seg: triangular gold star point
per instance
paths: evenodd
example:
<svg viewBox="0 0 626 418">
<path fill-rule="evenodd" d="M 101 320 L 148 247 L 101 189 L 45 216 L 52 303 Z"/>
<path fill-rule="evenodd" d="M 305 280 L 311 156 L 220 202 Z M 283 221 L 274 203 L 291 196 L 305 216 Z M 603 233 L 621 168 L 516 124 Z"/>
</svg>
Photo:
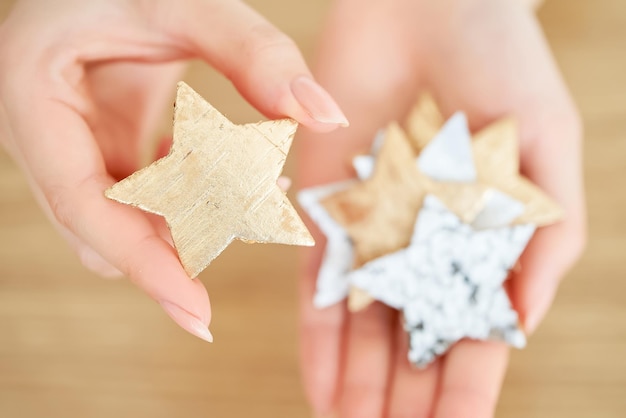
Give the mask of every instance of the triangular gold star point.
<svg viewBox="0 0 626 418">
<path fill-rule="evenodd" d="M 472 150 L 479 184 L 495 188 L 521 202 L 525 205 L 525 211 L 513 222 L 517 224 L 531 223 L 539 227 L 552 224 L 562 219 L 564 214 L 560 206 L 542 190 L 519 173 L 519 132 L 517 120 L 509 116 L 497 120 L 473 135 Z M 411 111 L 407 123 L 407 128 L 414 147 L 420 150 L 426 145 L 443 126 L 445 119 L 432 96 L 424 94 Z"/>
<path fill-rule="evenodd" d="M 109 198 L 164 217 L 169 228 L 182 265 L 189 276 L 195 277 L 235 239 L 252 242 L 313 246 L 314 240 L 285 194 L 276 184 L 283 167 L 298 124 L 290 119 L 238 125 L 232 123 L 185 83 L 179 82 L 177 92 L 174 120 L 173 145 L 168 155 L 112 186 L 104 194 Z"/>
<path fill-rule="evenodd" d="M 371 177 L 323 200 L 322 204 L 333 218 L 344 227 L 353 242 L 355 253 L 355 267 L 359 267 L 371 260 L 404 247 L 410 243 L 411 233 L 410 226 L 414 221 L 424 196 L 429 188 L 430 181 L 418 171 L 415 162 L 415 157 L 408 139 L 401 128 L 392 122 L 385 131 L 385 138 Z"/>
</svg>

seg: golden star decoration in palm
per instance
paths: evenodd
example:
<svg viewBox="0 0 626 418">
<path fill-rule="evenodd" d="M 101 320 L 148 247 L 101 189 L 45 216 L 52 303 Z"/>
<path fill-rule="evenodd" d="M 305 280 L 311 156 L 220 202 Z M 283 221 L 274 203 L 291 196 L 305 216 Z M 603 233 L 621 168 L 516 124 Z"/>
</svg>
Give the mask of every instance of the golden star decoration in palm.
<svg viewBox="0 0 626 418">
<path fill-rule="evenodd" d="M 247 242 L 276 243 L 310 246 L 314 244 L 312 237 L 286 196 L 276 183 L 284 164 L 297 127 L 296 121 L 287 119 L 242 125 L 234 125 L 187 85 L 181 82 L 178 86 L 174 119 L 173 144 L 169 154 L 111 187 L 104 193 L 109 198 L 164 217 L 169 228 L 182 265 L 189 276 L 195 277 L 236 238 Z"/>
<path fill-rule="evenodd" d="M 354 244 L 354 269 L 379 257 L 409 246 L 412 229 L 426 194 L 432 194 L 438 198 L 465 223 L 471 223 L 484 205 L 486 193 L 490 188 L 500 191 L 525 205 L 522 214 L 515 220 L 515 224 L 533 224 L 538 227 L 554 223 L 562 217 L 562 209 L 537 187 L 519 173 L 519 162 L 517 126 L 513 118 L 504 118 L 493 123 L 474 135 L 470 146 L 475 169 L 475 181 L 438 181 L 422 173 L 415 161 L 444 125 L 445 119 L 430 96 L 424 95 L 414 108 L 407 122 L 408 137 L 396 123 L 390 124 L 386 130 L 384 142 L 378 155 L 371 177 L 325 199 L 323 204 L 331 216 L 344 228 Z M 362 290 L 351 288 L 348 307 L 355 312 L 372 304 L 373 299 Z"/>
</svg>

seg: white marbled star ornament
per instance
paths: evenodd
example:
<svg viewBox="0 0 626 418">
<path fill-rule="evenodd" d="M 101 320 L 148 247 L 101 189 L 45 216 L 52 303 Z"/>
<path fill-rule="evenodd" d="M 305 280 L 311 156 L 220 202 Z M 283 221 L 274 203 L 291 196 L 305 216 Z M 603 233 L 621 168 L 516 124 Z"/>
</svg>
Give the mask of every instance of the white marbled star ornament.
<svg viewBox="0 0 626 418">
<path fill-rule="evenodd" d="M 377 300 L 403 312 L 404 326 L 409 335 L 409 360 L 418 367 L 424 367 L 448 350 L 451 345 L 464 338 L 483 340 L 492 339 L 501 340 L 521 349 L 525 344 L 525 337 L 518 325 L 518 317 L 510 302 L 503 285 L 511 269 L 534 233 L 535 227 L 529 224 L 482 229 L 464 223 L 435 197 L 427 195 L 415 225 L 413 237 L 409 247 L 379 258 L 350 273 L 348 277 L 352 285 L 365 291 Z M 518 216 L 517 201 L 496 191 L 491 191 L 484 210 L 493 211 L 492 206 L 511 206 L 507 211 L 510 215 L 508 219 L 500 218 L 505 225 Z"/>
</svg>

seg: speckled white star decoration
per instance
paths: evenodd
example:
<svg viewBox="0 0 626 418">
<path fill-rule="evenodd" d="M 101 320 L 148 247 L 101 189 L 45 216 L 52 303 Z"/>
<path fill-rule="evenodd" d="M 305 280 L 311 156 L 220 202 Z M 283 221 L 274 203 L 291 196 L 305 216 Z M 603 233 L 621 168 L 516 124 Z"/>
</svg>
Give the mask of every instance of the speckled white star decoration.
<svg viewBox="0 0 626 418">
<path fill-rule="evenodd" d="M 411 244 L 408 248 L 379 258 L 350 273 L 348 277 L 351 284 L 365 291 L 376 299 L 403 312 L 405 329 L 409 334 L 409 360 L 418 367 L 425 367 L 437 356 L 446 352 L 451 345 L 463 338 L 482 339 L 499 339 L 521 349 L 525 344 L 525 336 L 518 326 L 518 318 L 502 285 L 519 256 L 534 233 L 535 227 L 529 224 L 476 230 L 472 225 L 465 224 L 432 195 L 428 195 L 416 223 Z M 502 197 L 495 191 L 488 200 L 484 210 L 491 210 L 490 205 L 501 205 Z M 515 205 L 515 201 L 510 200 L 508 204 Z"/>
</svg>

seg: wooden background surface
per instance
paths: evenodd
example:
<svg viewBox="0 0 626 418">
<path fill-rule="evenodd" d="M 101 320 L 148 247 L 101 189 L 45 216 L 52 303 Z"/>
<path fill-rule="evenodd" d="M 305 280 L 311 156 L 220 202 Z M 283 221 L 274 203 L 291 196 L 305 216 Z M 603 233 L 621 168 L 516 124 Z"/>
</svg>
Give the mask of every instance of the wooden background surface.
<svg viewBox="0 0 626 418">
<path fill-rule="evenodd" d="M 4 153 L 0 153 L 0 417 L 231 417 L 310 417 L 300 386 L 296 355 L 295 250 L 278 246 L 232 246 L 202 276 L 211 294 L 215 314 L 211 328 L 217 341 L 210 346 L 178 329 L 155 305 L 125 281 L 106 282 L 85 271 L 39 212 L 20 173 Z M 539 15 L 584 117 L 586 128 L 585 161 L 590 223 L 590 242 L 586 254 L 562 286 L 552 311 L 526 350 L 514 353 L 498 410 L 498 417 L 626 417 L 626 198 L 626 2 L 622 0 L 549 0 Z M 308 54 L 327 1 L 255 0 L 251 3 L 297 40 Z M 257 120 L 257 114 L 244 103 L 225 80 L 197 64 L 188 78 L 212 102 L 238 122 Z M 2 16 L 12 2 L 0 0 Z"/>
</svg>

